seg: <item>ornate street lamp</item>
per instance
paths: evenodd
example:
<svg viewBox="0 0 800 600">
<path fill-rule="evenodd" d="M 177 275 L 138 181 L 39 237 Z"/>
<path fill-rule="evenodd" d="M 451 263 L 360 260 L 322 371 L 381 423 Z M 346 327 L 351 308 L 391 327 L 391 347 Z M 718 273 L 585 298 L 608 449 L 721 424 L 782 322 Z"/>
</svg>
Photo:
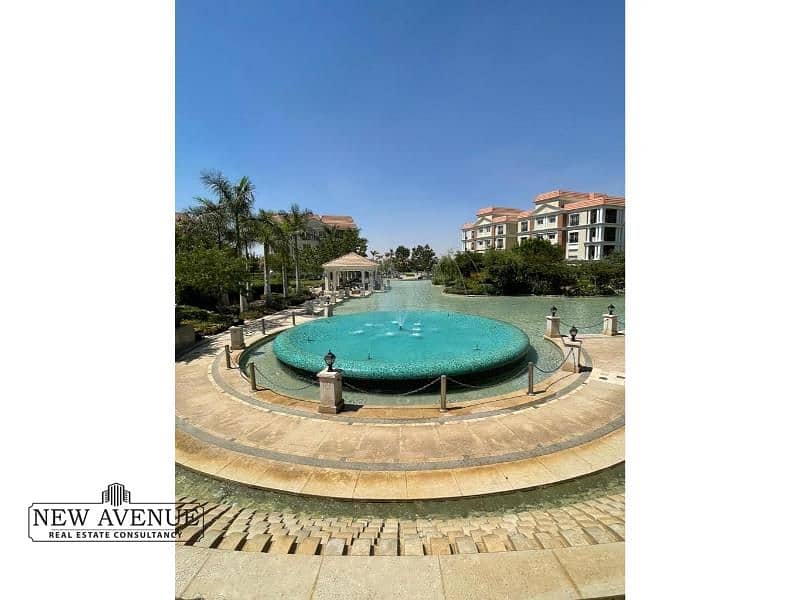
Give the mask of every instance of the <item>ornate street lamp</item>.
<svg viewBox="0 0 800 600">
<path fill-rule="evenodd" d="M 609 315 L 613 315 L 614 314 L 613 312 L 615 308 L 616 307 L 612 304 L 609 304 L 607 308 L 608 309 L 608 313 Z"/>
<path fill-rule="evenodd" d="M 327 354 L 324 356 L 324 360 L 328 368 L 326 369 L 330 372 L 334 371 L 333 370 L 333 366 L 335 362 L 336 356 L 329 350 Z"/>
<path fill-rule="evenodd" d="M 551 316 L 554 317 L 556 316 L 557 311 L 557 307 L 554 305 L 553 305 L 550 310 L 551 312 Z"/>
<path fill-rule="evenodd" d="M 576 341 L 575 339 L 578 332 L 578 331 L 575 325 L 574 325 L 570 328 L 569 333 L 571 337 L 571 341 Z"/>
</svg>

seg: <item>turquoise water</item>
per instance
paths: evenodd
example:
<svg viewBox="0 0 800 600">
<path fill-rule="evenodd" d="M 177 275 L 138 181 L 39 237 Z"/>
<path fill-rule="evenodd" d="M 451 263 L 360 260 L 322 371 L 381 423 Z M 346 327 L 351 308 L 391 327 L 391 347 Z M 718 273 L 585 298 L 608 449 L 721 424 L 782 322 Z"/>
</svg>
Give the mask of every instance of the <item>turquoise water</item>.
<svg viewBox="0 0 800 600">
<path fill-rule="evenodd" d="M 577 325 L 580 333 L 599 333 L 602 325 L 602 316 L 607 310 L 607 304 L 613 303 L 624 329 L 625 297 L 572 298 L 560 297 L 471 297 L 444 295 L 441 287 L 434 286 L 428 281 L 392 281 L 390 290 L 384 293 L 376 293 L 367 298 L 353 298 L 335 307 L 335 315 L 350 315 L 364 312 L 383 311 L 393 314 L 404 311 L 424 310 L 449 311 L 476 315 L 511 323 L 528 335 L 531 345 L 528 357 L 522 362 L 533 361 L 543 370 L 553 369 L 561 361 L 562 355 L 553 344 L 543 339 L 546 316 L 550 314 L 550 307 L 555 305 L 562 320 L 562 334 L 572 325 Z M 281 363 L 275 356 L 272 340 L 249 351 L 247 360 L 254 360 L 257 369 L 256 376 L 260 385 L 296 397 L 312 400 L 318 400 L 318 389 L 314 384 L 314 378 L 299 375 Z M 439 401 L 439 390 L 436 384 L 418 393 L 407 395 L 387 394 L 365 391 L 354 383 L 350 385 L 345 378 L 343 397 L 346 403 L 362 405 L 437 406 Z M 470 388 L 448 388 L 448 402 L 454 403 L 478 400 L 523 389 L 527 386 L 527 371 L 523 368 L 514 376 L 478 389 Z M 534 374 L 535 383 L 549 376 L 537 370 Z"/>
<path fill-rule="evenodd" d="M 344 377 L 367 380 L 383 380 L 396 381 L 430 379 L 441 375 L 462 376 L 502 367 L 521 360 L 528 353 L 529 339 L 523 331 L 512 325 L 493 319 L 449 311 L 391 310 L 340 315 L 313 321 L 283 332 L 275 339 L 273 350 L 281 361 L 313 375 L 325 367 L 323 357 L 329 349 L 336 357 L 335 367 L 342 371 Z"/>
<path fill-rule="evenodd" d="M 302 513 L 314 517 L 395 518 L 400 519 L 493 516 L 515 511 L 552 509 L 601 496 L 624 492 L 625 468 L 622 464 L 585 477 L 537 489 L 480 497 L 445 500 L 391 502 L 355 502 L 317 497 L 307 497 L 251 488 L 241 484 L 216 480 L 176 465 L 176 497 L 185 496 L 269 512 L 283 512 Z"/>
</svg>

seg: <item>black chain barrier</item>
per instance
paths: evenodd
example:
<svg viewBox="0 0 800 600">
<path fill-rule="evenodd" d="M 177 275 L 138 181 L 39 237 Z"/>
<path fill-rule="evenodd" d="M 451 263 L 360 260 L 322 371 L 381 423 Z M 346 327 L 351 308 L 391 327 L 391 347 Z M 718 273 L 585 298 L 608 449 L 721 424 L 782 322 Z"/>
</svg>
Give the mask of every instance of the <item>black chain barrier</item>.
<svg viewBox="0 0 800 600">
<path fill-rule="evenodd" d="M 273 389 L 276 389 L 290 391 L 300 391 L 308 388 L 314 385 L 319 385 L 318 381 L 312 380 L 305 380 L 310 382 L 306 385 L 299 387 L 291 387 L 282 385 L 275 382 L 265 375 L 258 367 L 255 363 L 250 363 L 254 365 L 255 370 L 261 377 L 265 381 L 269 384 L 271 384 Z M 242 371 L 242 375 L 245 379 L 249 379 L 248 378 Z"/>
<path fill-rule="evenodd" d="M 551 370 L 547 370 L 541 369 L 538 365 L 534 365 L 535 369 L 542 373 L 547 374 L 551 374 L 559 370 L 566 362 L 569 358 L 573 354 L 574 348 L 571 348 L 562 361 L 558 366 Z"/>
</svg>

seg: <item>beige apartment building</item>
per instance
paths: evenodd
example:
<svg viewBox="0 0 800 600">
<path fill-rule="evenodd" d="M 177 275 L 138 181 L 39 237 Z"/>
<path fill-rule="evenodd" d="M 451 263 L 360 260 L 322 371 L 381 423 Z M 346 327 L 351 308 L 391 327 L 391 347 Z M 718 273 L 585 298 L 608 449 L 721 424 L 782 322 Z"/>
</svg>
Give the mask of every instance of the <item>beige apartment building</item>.
<svg viewBox="0 0 800 600">
<path fill-rule="evenodd" d="M 477 210 L 475 222 L 461 225 L 461 245 L 463 250 L 483 252 L 491 248 L 500 250 L 514 247 L 526 240 L 534 238 L 545 239 L 563 248 L 566 260 L 597 260 L 624 248 L 625 198 L 592 192 L 588 193 L 560 190 L 556 190 L 535 196 L 533 209 L 529 210 L 491 206 Z"/>
</svg>

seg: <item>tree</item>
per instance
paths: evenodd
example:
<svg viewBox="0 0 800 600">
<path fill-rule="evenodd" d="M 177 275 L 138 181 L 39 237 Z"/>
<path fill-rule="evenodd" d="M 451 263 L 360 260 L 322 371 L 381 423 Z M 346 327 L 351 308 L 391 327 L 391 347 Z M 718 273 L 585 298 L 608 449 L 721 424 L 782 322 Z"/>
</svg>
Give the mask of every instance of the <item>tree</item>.
<svg viewBox="0 0 800 600">
<path fill-rule="evenodd" d="M 209 224 L 215 235 L 217 249 L 222 249 L 227 223 L 227 216 L 224 205 L 220 202 L 216 202 L 204 197 L 195 197 L 194 199 L 198 204 L 190 208 L 188 212 L 190 215 L 196 217 L 200 223 Z"/>
<path fill-rule="evenodd" d="M 301 210 L 298 204 L 294 203 L 291 206 L 289 211 L 281 211 L 285 231 L 290 238 L 292 243 L 292 252 L 295 264 L 295 281 L 296 279 L 295 291 L 296 295 L 300 295 L 300 266 L 299 239 L 304 236 L 308 228 L 308 222 L 312 212 L 306 209 Z"/>
<path fill-rule="evenodd" d="M 180 303 L 186 289 L 191 288 L 200 292 L 221 298 L 231 289 L 241 290 L 248 278 L 248 271 L 246 262 L 243 258 L 234 256 L 229 249 L 203 248 L 200 247 L 176 254 L 176 297 Z"/>
<path fill-rule="evenodd" d="M 396 266 L 398 271 L 407 271 L 409 268 L 410 250 L 404 246 L 400 244 L 394 252 L 394 257 L 396 261 Z"/>
<path fill-rule="evenodd" d="M 201 175 L 201 180 L 207 188 L 217 194 L 218 202 L 233 222 L 236 257 L 243 257 L 243 243 L 242 228 L 244 223 L 251 219 L 251 212 L 255 199 L 255 186 L 246 176 L 241 178 L 236 184 L 232 184 L 219 170 L 204 171 Z M 244 311 L 247 307 L 243 289 L 240 293 L 240 311 Z"/>
<path fill-rule="evenodd" d="M 270 262 L 270 257 L 271 249 L 278 245 L 278 238 L 280 235 L 280 227 L 275 218 L 275 212 L 270 210 L 259 209 L 256 221 L 259 228 L 260 239 L 263 249 L 264 296 L 267 301 L 271 301 Z"/>
<path fill-rule="evenodd" d="M 417 245 L 412 252 L 410 262 L 412 268 L 417 271 L 430 272 L 433 268 L 436 262 L 436 257 L 435 253 L 427 243 L 425 246 Z"/>
</svg>

